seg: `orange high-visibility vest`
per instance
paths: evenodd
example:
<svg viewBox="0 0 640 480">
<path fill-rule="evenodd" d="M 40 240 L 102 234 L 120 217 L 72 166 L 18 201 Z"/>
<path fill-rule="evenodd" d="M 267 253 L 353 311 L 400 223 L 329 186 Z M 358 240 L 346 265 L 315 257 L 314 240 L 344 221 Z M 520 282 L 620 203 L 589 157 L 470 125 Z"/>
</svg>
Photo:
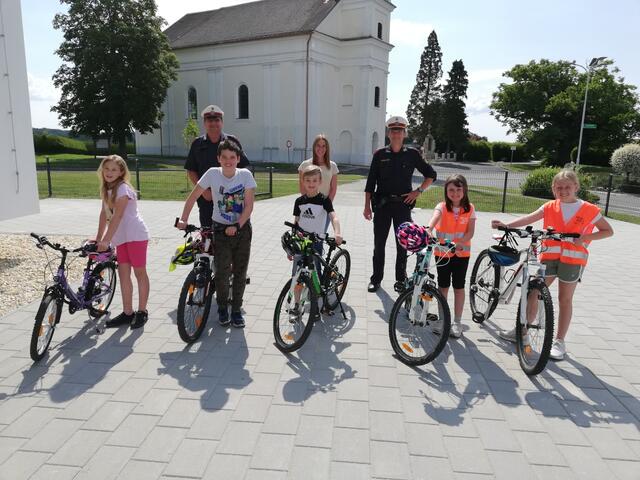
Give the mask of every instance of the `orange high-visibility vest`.
<svg viewBox="0 0 640 480">
<path fill-rule="evenodd" d="M 462 257 L 470 257 L 470 250 L 471 242 L 469 241 L 463 243 L 459 241 L 466 233 L 471 215 L 474 210 L 473 204 L 468 212 L 464 212 L 461 207 L 457 218 L 453 211 L 448 211 L 445 201 L 439 204 L 442 213 L 439 222 L 436 226 L 437 237 L 440 243 L 444 243 L 446 239 L 456 244 L 455 256 Z M 454 256 L 450 253 L 436 248 L 434 252 L 436 256 L 447 258 Z"/>
<path fill-rule="evenodd" d="M 571 219 L 566 223 L 563 218 L 560 200 L 546 202 L 543 207 L 544 215 L 543 221 L 545 229 L 551 227 L 558 233 L 578 233 L 582 235 L 591 233 L 594 227 L 593 222 L 600 213 L 600 209 L 595 205 L 588 202 L 585 202 Z M 586 265 L 588 257 L 588 251 L 585 247 L 591 242 L 585 242 L 585 246 L 578 246 L 573 243 L 573 239 L 569 238 L 561 241 L 552 240 L 548 239 L 543 241 L 540 259 L 544 261 L 547 260 L 558 260 L 562 263 L 576 265 Z"/>
</svg>

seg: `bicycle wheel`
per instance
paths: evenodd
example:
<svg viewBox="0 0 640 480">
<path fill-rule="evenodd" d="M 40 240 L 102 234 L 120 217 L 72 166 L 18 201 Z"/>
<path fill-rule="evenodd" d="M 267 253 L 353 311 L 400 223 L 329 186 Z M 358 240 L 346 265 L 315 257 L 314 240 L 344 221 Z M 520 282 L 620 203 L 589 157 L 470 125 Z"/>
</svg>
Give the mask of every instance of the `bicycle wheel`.
<svg viewBox="0 0 640 480">
<path fill-rule="evenodd" d="M 193 269 L 187 276 L 183 284 L 179 298 L 177 313 L 177 323 L 179 335 L 184 342 L 189 343 L 195 342 L 200 336 L 205 328 L 212 301 L 213 291 L 213 282 L 208 279 L 204 281 L 197 280 L 197 274 Z"/>
<path fill-rule="evenodd" d="M 93 300 L 91 304 L 93 311 L 101 315 L 107 312 L 115 293 L 117 282 L 116 265 L 112 262 L 96 264 L 91 274 L 93 281 L 93 292 L 88 292 Z"/>
<path fill-rule="evenodd" d="M 327 293 L 325 307 L 329 310 L 334 310 L 341 301 L 347 288 L 350 272 L 351 261 L 349 252 L 345 250 L 339 250 L 331 259 L 328 266 L 325 270 L 324 274 L 323 285 Z"/>
<path fill-rule="evenodd" d="M 497 307 L 498 301 L 500 282 L 500 267 L 494 264 L 489 257 L 488 250 L 486 249 L 480 252 L 473 266 L 470 279 L 469 298 L 473 321 L 480 324 L 490 317 Z"/>
<path fill-rule="evenodd" d="M 536 375 L 544 369 L 549 358 L 554 332 L 554 315 L 552 298 L 547 286 L 542 280 L 530 282 L 528 290 L 529 294 L 528 299 L 533 295 L 537 304 L 535 317 L 531 320 L 527 319 L 527 326 L 525 332 L 520 321 L 520 304 L 516 319 L 516 349 L 521 367 L 527 375 Z"/>
<path fill-rule="evenodd" d="M 313 326 L 313 320 L 318 314 L 317 297 L 309 278 L 299 278 L 298 283 L 294 288 L 294 292 L 290 292 L 291 279 L 285 284 L 280 294 L 274 311 L 273 326 L 274 336 L 277 348 L 284 352 L 292 352 L 300 348 L 307 339 Z M 295 297 L 299 295 L 297 302 Z"/>
<path fill-rule="evenodd" d="M 36 315 L 30 343 L 30 355 L 33 361 L 40 361 L 45 355 L 51 342 L 55 328 L 60 318 L 62 310 L 62 302 L 57 299 L 53 294 L 47 293 L 42 300 Z"/>
<path fill-rule="evenodd" d="M 389 335 L 392 347 L 398 358 L 404 363 L 411 366 L 422 365 L 430 362 L 437 357 L 444 348 L 449 336 L 451 323 L 450 312 L 447 302 L 437 289 L 430 285 L 426 285 L 416 303 L 413 297 L 413 289 L 407 290 L 400 295 L 394 304 L 391 312 L 389 324 Z M 422 308 L 428 308 L 428 312 L 425 317 L 421 319 Z M 406 308 L 408 303 L 411 308 Z"/>
</svg>

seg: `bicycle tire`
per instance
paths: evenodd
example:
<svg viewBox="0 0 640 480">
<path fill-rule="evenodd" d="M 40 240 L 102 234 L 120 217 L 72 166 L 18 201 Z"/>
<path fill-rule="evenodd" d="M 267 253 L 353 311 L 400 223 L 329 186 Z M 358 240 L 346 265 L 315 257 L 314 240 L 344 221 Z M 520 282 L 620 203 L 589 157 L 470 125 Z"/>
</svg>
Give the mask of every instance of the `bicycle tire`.
<svg viewBox="0 0 640 480">
<path fill-rule="evenodd" d="M 99 316 L 106 313 L 114 297 L 117 284 L 117 272 L 115 262 L 98 263 L 92 270 L 91 275 L 94 279 L 93 286 L 94 291 L 91 295 L 92 299 L 99 288 L 101 294 L 105 288 L 109 289 L 109 293 L 96 301 L 92 301 L 92 307 L 94 312 L 99 312 L 99 315 L 93 315 L 95 316 Z M 105 282 L 105 273 L 108 272 L 108 276 Z"/>
<path fill-rule="evenodd" d="M 536 320 L 528 326 L 526 338 L 523 334 L 522 325 L 520 321 L 520 303 L 518 306 L 516 321 L 516 349 L 521 368 L 527 375 L 531 376 L 536 375 L 544 370 L 549 358 L 554 334 L 554 318 L 553 303 L 550 292 L 544 281 L 538 280 L 529 282 L 528 295 L 533 291 L 538 291 L 538 312 L 540 313 L 542 305 L 544 317 L 537 316 Z M 544 329 L 542 336 L 539 332 Z M 535 352 L 539 349 L 539 353 Z"/>
<path fill-rule="evenodd" d="M 481 288 L 485 291 L 485 287 L 477 285 L 480 268 L 483 262 L 487 260 L 491 263 L 487 248 L 479 253 L 473 266 L 470 279 L 469 294 L 470 307 L 472 312 L 472 320 L 476 323 L 481 324 L 493 314 L 498 304 L 498 296 L 493 296 L 488 292 L 486 300 L 478 295 L 478 289 Z M 499 290 L 500 286 L 500 267 L 493 263 L 493 275 L 491 287 L 491 291 Z M 488 271 L 489 278 L 491 276 L 490 270 Z M 483 305 L 477 301 L 487 303 Z"/>
<path fill-rule="evenodd" d="M 430 285 L 424 285 L 423 293 L 435 300 L 438 305 L 438 320 L 427 320 L 427 324 L 422 326 L 412 324 L 406 306 L 412 303 L 413 289 L 406 290 L 400 295 L 394 304 L 389 318 L 389 336 L 393 350 L 400 361 L 410 366 L 424 365 L 432 361 L 442 352 L 448 340 L 451 324 L 450 310 L 447 301 L 437 289 Z M 415 339 L 417 333 L 423 334 L 427 337 L 427 342 L 419 342 L 408 338 L 411 333 Z M 414 354 L 419 349 L 423 350 L 425 354 Z M 425 347 L 428 342 L 429 346 Z"/>
<path fill-rule="evenodd" d="M 329 296 L 330 292 L 327 289 L 325 308 L 331 311 L 337 308 L 343 297 L 348 284 L 350 274 L 351 260 L 349 252 L 345 250 L 339 250 L 331 259 L 329 263 L 329 268 L 326 268 L 324 274 L 323 285 L 325 289 L 331 288 L 331 282 L 335 281 L 334 295 Z M 338 264 L 342 259 L 344 259 L 345 267 L 343 272 L 340 271 Z M 342 278 L 337 280 L 332 278 L 332 274 L 335 274 L 336 269 Z"/>
<path fill-rule="evenodd" d="M 198 287 L 196 280 L 197 273 L 192 269 L 185 279 L 179 297 L 176 321 L 180 338 L 186 343 L 192 343 L 198 340 L 206 326 L 208 317 L 210 311 L 214 288 L 213 284 L 213 280 L 207 281 L 204 286 Z M 194 304 L 194 297 L 197 302 Z"/>
<path fill-rule="evenodd" d="M 285 284 L 278 298 L 274 312 L 273 325 L 274 338 L 277 348 L 283 352 L 288 353 L 298 350 L 305 343 L 311 332 L 313 325 L 313 320 L 318 314 L 318 307 L 317 296 L 309 278 L 299 279 L 298 283 L 302 285 L 299 302 L 302 307 L 300 314 L 292 318 L 290 305 L 291 303 L 290 293 L 291 279 Z M 284 334 L 281 329 L 285 330 Z"/>
<path fill-rule="evenodd" d="M 59 321 L 62 311 L 62 302 L 54 295 L 50 293 L 46 293 L 43 298 L 36 314 L 30 344 L 30 356 L 33 361 L 40 361 L 46 354 L 50 345 L 56 326 Z M 49 309 L 53 304 L 54 310 Z"/>
</svg>

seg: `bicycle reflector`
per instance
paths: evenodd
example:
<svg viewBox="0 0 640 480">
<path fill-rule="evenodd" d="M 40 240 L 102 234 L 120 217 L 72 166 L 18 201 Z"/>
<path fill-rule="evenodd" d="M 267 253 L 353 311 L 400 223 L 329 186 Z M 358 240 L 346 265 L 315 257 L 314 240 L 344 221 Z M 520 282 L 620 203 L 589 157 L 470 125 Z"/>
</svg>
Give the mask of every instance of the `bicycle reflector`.
<svg viewBox="0 0 640 480">
<path fill-rule="evenodd" d="M 401 247 L 410 252 L 416 252 L 422 249 L 427 242 L 428 234 L 425 227 L 411 222 L 404 222 L 397 228 L 396 236 Z"/>
<path fill-rule="evenodd" d="M 518 262 L 520 257 L 520 253 L 515 249 L 511 247 L 502 245 L 494 245 L 496 246 L 491 246 L 488 250 L 489 257 L 494 264 L 505 267 L 513 265 Z"/>
<path fill-rule="evenodd" d="M 192 243 L 186 243 L 188 244 L 181 245 L 177 248 L 174 255 L 171 259 L 169 269 L 170 272 L 175 270 L 177 265 L 189 265 L 195 261 L 195 257 Z"/>
</svg>

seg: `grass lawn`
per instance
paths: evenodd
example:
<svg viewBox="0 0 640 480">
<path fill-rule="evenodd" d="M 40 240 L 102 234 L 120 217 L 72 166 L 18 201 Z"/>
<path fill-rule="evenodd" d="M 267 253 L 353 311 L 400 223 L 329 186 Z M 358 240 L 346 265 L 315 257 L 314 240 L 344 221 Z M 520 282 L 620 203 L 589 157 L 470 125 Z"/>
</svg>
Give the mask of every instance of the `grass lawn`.
<svg viewBox="0 0 640 480">
<path fill-rule="evenodd" d="M 175 169 L 167 171 L 140 171 L 140 182 L 141 198 L 148 200 L 184 200 L 191 190 L 184 171 Z M 60 198 L 98 198 L 99 183 L 95 172 L 89 171 L 52 171 L 51 175 L 53 196 Z M 273 197 L 294 194 L 298 192 L 298 173 L 282 173 L 276 172 L 273 176 Z M 267 192 L 269 188 L 269 172 L 257 171 L 255 177 L 258 185 L 257 192 Z M 40 198 L 46 198 L 48 194 L 47 176 L 46 171 L 38 171 L 38 184 Z M 339 184 L 348 183 L 365 178 L 360 175 L 339 175 Z M 135 172 L 132 172 L 132 184 L 136 185 Z"/>
</svg>

